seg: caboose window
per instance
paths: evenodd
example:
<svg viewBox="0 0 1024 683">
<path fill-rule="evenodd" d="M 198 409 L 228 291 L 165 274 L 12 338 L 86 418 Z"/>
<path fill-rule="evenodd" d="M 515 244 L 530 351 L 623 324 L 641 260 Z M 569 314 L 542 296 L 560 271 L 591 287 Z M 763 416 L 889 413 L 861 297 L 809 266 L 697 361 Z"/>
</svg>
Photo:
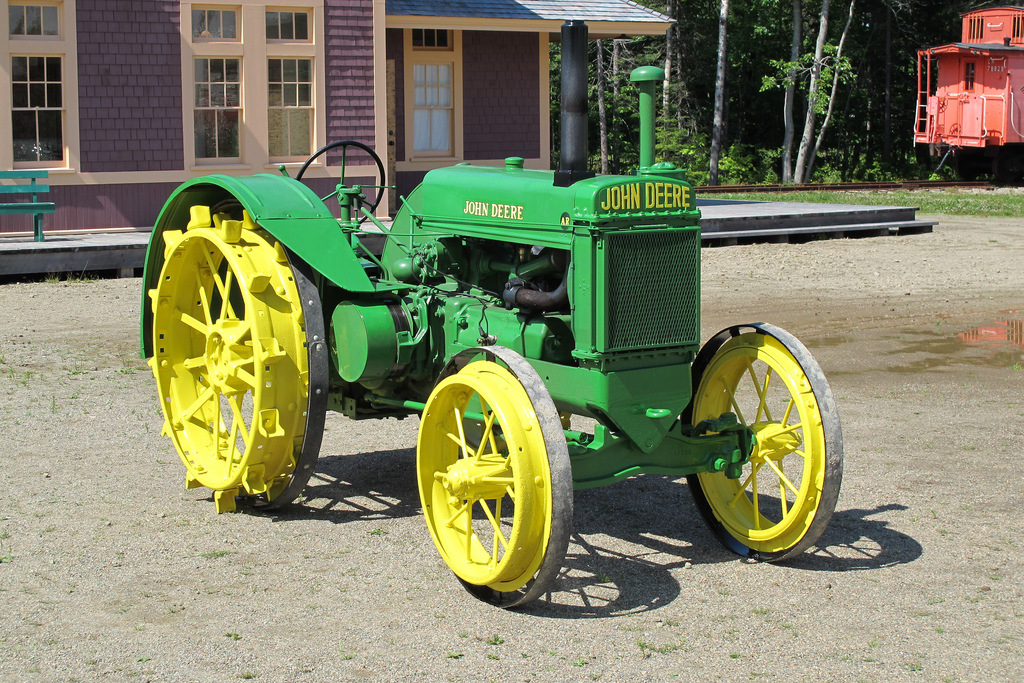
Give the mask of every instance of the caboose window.
<svg viewBox="0 0 1024 683">
<path fill-rule="evenodd" d="M 973 91 L 975 83 L 975 62 L 968 62 L 965 64 L 964 85 L 964 91 Z"/>
</svg>

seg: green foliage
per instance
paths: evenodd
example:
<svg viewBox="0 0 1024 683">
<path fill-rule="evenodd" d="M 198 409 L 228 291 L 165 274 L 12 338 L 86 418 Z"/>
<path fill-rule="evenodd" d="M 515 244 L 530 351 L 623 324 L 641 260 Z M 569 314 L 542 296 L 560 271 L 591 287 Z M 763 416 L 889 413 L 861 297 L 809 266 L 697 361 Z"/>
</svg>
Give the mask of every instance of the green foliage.
<svg viewBox="0 0 1024 683">
<path fill-rule="evenodd" d="M 960 36 L 960 7 L 938 0 L 916 0 L 911 3 L 857 3 L 841 59 L 835 57 L 850 1 L 832 3 L 819 95 L 808 103 L 807 88 L 820 14 L 820 0 L 803 2 L 801 57 L 791 64 L 792 4 L 766 0 L 732 3 L 728 30 L 726 127 L 719 173 L 721 183 L 778 183 L 781 175 L 781 147 L 784 137 L 783 98 L 791 66 L 797 88 L 793 119 L 798 143 L 808 105 L 824 113 L 835 73 L 840 78 L 831 121 L 814 164 L 812 182 L 929 178 L 939 162 L 914 146 L 912 121 L 917 103 L 916 49 L 951 42 Z M 648 0 L 642 3 L 675 18 L 667 111 L 658 100 L 657 158 L 687 168 L 696 184 L 707 182 L 712 128 L 719 3 Z M 666 40 L 660 35 L 618 41 L 617 76 L 613 76 L 612 40 L 601 41 L 607 74 L 606 95 L 611 172 L 630 173 L 637 163 L 638 128 L 635 88 L 627 81 L 630 70 L 641 65 L 665 66 Z M 600 168 L 600 137 L 596 85 L 596 41 L 591 41 L 591 73 L 590 168 Z M 559 46 L 552 46 L 552 158 L 556 165 L 560 143 L 558 86 Z M 947 167 L 940 173 L 945 179 L 953 172 Z"/>
</svg>

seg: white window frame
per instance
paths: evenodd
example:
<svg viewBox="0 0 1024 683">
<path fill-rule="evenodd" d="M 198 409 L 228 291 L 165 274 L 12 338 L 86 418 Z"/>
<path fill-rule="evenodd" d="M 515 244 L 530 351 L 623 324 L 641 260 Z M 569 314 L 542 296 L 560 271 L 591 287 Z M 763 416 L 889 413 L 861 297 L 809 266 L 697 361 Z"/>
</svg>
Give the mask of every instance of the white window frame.
<svg viewBox="0 0 1024 683">
<path fill-rule="evenodd" d="M 269 104 L 268 59 L 273 58 L 311 59 L 313 70 L 313 121 L 311 135 L 311 149 L 315 151 L 327 138 L 326 126 L 327 114 L 325 89 L 324 0 L 277 0 L 273 3 L 239 0 L 230 4 L 181 2 L 182 82 L 183 140 L 186 170 L 196 176 L 220 169 L 229 172 L 258 172 L 277 169 L 280 164 L 298 168 L 307 156 L 269 157 Z M 194 60 L 198 57 L 240 58 L 243 79 L 239 140 L 239 158 L 220 160 L 195 157 L 194 126 Z M 193 9 L 235 9 L 238 13 L 239 40 L 192 40 L 191 13 Z M 306 12 L 309 16 L 309 40 L 266 40 L 266 11 Z M 314 166 L 323 167 L 326 159 L 320 159 Z"/>
<path fill-rule="evenodd" d="M 8 0 L 4 5 L 0 28 L 0 54 L 5 61 L 0 73 L 0 116 L 8 117 L 1 129 L 7 131 L 6 137 L 0 141 L 0 168 L 29 169 L 44 169 L 56 172 L 73 171 L 80 166 L 78 84 L 76 13 L 76 0 Z M 13 108 L 11 62 L 12 56 L 23 57 L 61 57 L 63 159 L 50 161 L 14 161 L 13 138 L 11 115 Z M 13 5 L 58 6 L 58 35 L 10 35 L 9 6 Z"/>
<path fill-rule="evenodd" d="M 457 30 L 449 30 L 449 48 L 424 47 L 412 47 L 412 28 L 404 29 L 404 88 L 405 158 L 406 162 L 429 161 L 448 161 L 461 159 L 463 155 L 463 116 L 462 55 L 462 32 Z M 440 151 L 415 150 L 415 90 L 414 77 L 415 67 L 420 65 L 448 65 L 451 69 L 451 115 L 450 146 L 448 150 Z"/>
</svg>

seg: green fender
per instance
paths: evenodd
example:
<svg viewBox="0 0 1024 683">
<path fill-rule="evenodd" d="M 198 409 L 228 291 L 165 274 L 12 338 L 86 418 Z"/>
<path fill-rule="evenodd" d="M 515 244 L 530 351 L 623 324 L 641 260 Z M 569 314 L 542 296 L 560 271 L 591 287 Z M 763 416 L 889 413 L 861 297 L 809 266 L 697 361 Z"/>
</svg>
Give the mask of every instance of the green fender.
<svg viewBox="0 0 1024 683">
<path fill-rule="evenodd" d="M 190 208 L 195 205 L 213 206 L 232 197 L 240 203 L 253 220 L 306 262 L 316 271 L 341 288 L 351 292 L 373 292 L 374 287 L 336 219 L 316 194 L 301 182 L 281 175 L 261 174 L 245 177 L 218 175 L 204 176 L 185 182 L 172 193 L 159 214 L 147 249 L 142 294 L 140 339 L 143 358 L 152 355 L 152 315 L 147 292 L 155 286 L 163 265 L 164 247 L 163 232 L 168 229 L 185 229 L 190 217 Z"/>
</svg>

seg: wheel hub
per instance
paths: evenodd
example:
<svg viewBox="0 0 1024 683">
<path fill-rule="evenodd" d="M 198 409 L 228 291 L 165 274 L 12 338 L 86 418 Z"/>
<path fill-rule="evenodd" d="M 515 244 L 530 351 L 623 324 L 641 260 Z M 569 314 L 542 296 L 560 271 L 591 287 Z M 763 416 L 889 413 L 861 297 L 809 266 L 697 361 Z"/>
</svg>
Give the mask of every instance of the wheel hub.
<svg viewBox="0 0 1024 683">
<path fill-rule="evenodd" d="M 209 381 L 213 388 L 226 395 L 237 395 L 246 391 L 249 387 L 239 376 L 239 366 L 248 360 L 247 355 L 243 352 L 249 348 L 237 342 L 245 326 L 241 321 L 229 320 L 221 320 L 212 325 L 207 337 L 205 355 Z"/>
<path fill-rule="evenodd" d="M 761 462 L 769 460 L 777 462 L 783 460 L 785 456 L 797 450 L 802 442 L 801 438 L 782 423 L 773 421 L 755 423 L 752 428 L 756 436 L 756 446 L 751 456 L 751 462 Z"/>
<path fill-rule="evenodd" d="M 469 498 L 476 499 L 493 497 L 502 495 L 507 484 L 506 479 L 512 475 L 502 458 L 500 463 L 489 462 L 481 458 L 463 458 L 454 463 L 440 478 L 440 482 L 450 496 L 460 500 Z M 502 481 L 492 481 L 498 479 Z"/>
</svg>

